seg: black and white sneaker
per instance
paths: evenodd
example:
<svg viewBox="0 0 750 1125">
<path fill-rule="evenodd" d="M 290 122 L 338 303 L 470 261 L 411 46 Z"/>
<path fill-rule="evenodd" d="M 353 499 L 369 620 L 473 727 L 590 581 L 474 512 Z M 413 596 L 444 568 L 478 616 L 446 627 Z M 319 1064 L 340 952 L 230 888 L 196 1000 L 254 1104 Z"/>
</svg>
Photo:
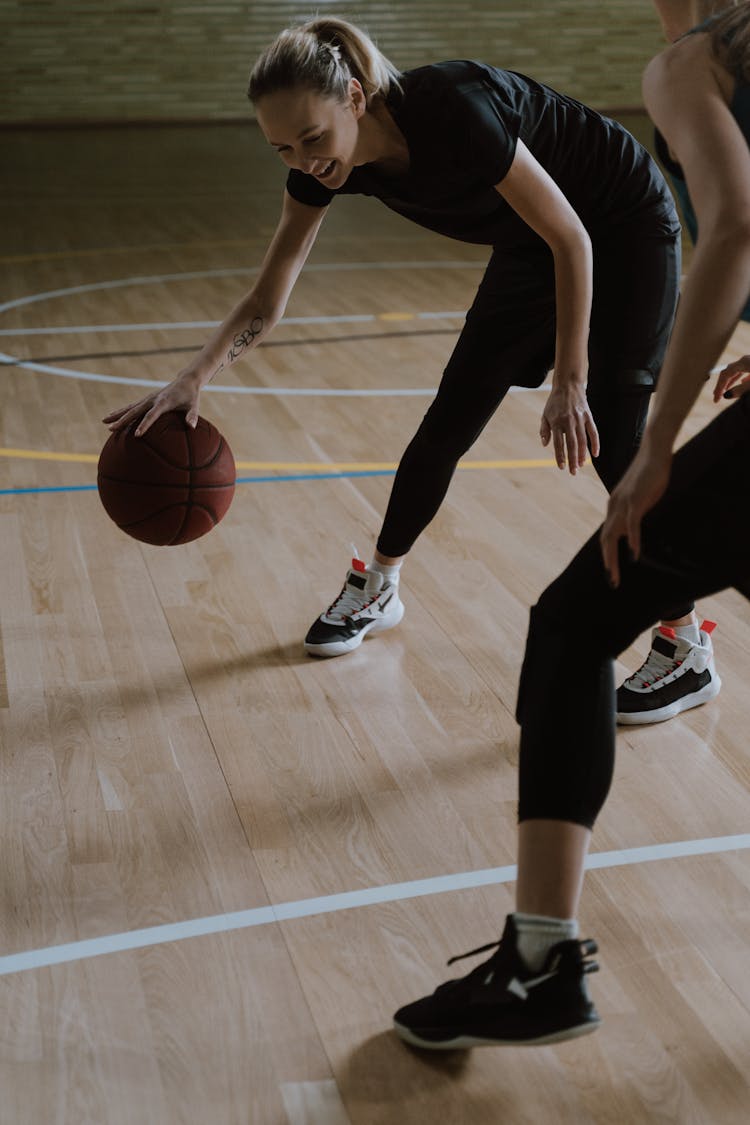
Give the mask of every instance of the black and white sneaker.
<svg viewBox="0 0 750 1125">
<path fill-rule="evenodd" d="M 315 622 L 307 633 L 304 644 L 307 652 L 317 656 L 337 656 L 357 648 L 368 633 L 378 633 L 396 626 L 403 617 L 404 607 L 399 597 L 398 584 L 387 580 L 378 572 L 368 569 L 362 560 L 353 558 L 344 586 L 335 601 Z"/>
<path fill-rule="evenodd" d="M 585 959 L 598 949 L 593 941 L 563 940 L 550 950 L 541 969 L 531 973 L 517 951 L 517 936 L 513 916 L 509 914 L 501 940 L 463 955 L 467 957 L 495 948 L 496 952 L 466 977 L 444 983 L 431 995 L 401 1008 L 394 1016 L 394 1030 L 407 1043 L 422 1048 L 447 1050 L 486 1045 L 538 1045 L 557 1042 L 593 1032 L 601 1022 L 588 993 L 586 975 L 598 969 L 597 962 Z M 461 959 L 455 956 L 448 963 Z"/>
<path fill-rule="evenodd" d="M 676 636 L 674 629 L 660 626 L 653 629 L 651 649 L 645 662 L 617 691 L 617 723 L 625 725 L 657 723 L 671 718 L 685 710 L 702 704 L 714 698 L 721 690 L 721 681 L 714 664 L 711 633 L 715 627 L 715 622 L 704 621 L 700 628 L 700 645 Z"/>
</svg>

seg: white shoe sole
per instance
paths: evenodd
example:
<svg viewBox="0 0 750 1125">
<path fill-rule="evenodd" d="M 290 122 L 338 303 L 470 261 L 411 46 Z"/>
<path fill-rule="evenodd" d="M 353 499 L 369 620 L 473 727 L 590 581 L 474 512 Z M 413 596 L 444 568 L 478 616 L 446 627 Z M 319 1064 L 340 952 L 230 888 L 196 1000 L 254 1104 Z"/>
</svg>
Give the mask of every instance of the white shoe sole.
<svg viewBox="0 0 750 1125">
<path fill-rule="evenodd" d="M 391 613 L 387 614 L 381 619 L 375 619 L 372 623 L 365 626 L 358 634 L 346 641 L 335 641 L 319 644 L 303 643 L 308 654 L 315 656 L 328 657 L 343 655 L 359 647 L 366 636 L 384 632 L 398 625 L 404 616 L 404 605 L 399 599 L 398 604 Z"/>
<path fill-rule="evenodd" d="M 394 1021 L 394 1030 L 403 1041 L 415 1047 L 432 1050 L 451 1050 L 466 1049 L 476 1046 L 535 1046 L 560 1042 L 595 1032 L 601 1024 L 600 1020 L 588 1021 L 584 1024 L 537 1037 L 533 1039 L 513 1040 L 502 1040 L 463 1035 L 447 1041 L 437 1042 L 423 1039 L 404 1026 Z"/>
<path fill-rule="evenodd" d="M 664 721 L 674 717 L 684 711 L 708 702 L 719 694 L 721 687 L 721 679 L 715 672 L 711 681 L 698 691 L 685 696 L 660 709 L 649 711 L 630 713 L 617 713 L 616 720 L 619 725 L 648 725 Z"/>
</svg>

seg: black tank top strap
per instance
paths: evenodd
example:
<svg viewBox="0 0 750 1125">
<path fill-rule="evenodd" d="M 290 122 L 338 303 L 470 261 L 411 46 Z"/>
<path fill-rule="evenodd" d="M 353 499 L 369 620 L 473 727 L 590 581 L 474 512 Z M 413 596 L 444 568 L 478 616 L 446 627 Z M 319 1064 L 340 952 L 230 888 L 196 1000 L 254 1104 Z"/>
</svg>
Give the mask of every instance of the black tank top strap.
<svg viewBox="0 0 750 1125">
<path fill-rule="evenodd" d="M 675 43 L 697 33 L 709 30 L 713 24 L 720 17 L 725 14 L 726 10 L 714 14 L 703 21 L 699 24 L 685 32 L 674 40 Z M 733 75 L 736 81 L 741 82 L 745 81 L 742 69 L 738 68 Z M 726 45 L 730 45 L 732 38 L 731 32 L 723 35 L 723 40 Z"/>
<path fill-rule="evenodd" d="M 678 177 L 684 180 L 684 174 L 682 168 L 672 157 L 670 153 L 666 142 L 663 136 L 655 126 L 654 131 L 654 140 L 656 152 L 659 159 L 670 174 Z"/>
<path fill-rule="evenodd" d="M 707 30 L 721 13 L 717 13 L 709 17 L 697 25 L 677 37 L 673 42 L 679 42 L 683 39 L 694 34 Z"/>
</svg>

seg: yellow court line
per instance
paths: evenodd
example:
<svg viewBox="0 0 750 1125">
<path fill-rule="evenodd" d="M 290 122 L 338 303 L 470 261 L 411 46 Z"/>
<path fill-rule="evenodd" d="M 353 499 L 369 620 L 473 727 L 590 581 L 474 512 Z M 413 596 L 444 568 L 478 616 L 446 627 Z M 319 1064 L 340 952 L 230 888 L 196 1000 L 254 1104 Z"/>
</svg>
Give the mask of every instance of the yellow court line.
<svg viewBox="0 0 750 1125">
<path fill-rule="evenodd" d="M 237 469 L 245 469 L 270 471 L 342 472 L 395 470 L 398 466 L 398 462 L 353 462 L 341 463 L 246 461 L 236 461 Z M 74 463 L 97 463 L 99 458 L 97 454 L 82 454 L 12 448 L 0 448 L 0 457 Z M 556 465 L 553 459 L 513 459 L 511 460 L 459 461 L 459 469 L 498 469 L 550 467 Z"/>
<path fill-rule="evenodd" d="M 99 458 L 94 454 L 81 454 L 10 448 L 0 448 L 0 456 L 17 459 L 44 460 L 58 462 L 76 462 L 97 463 Z"/>
<path fill-rule="evenodd" d="M 274 462 L 236 461 L 237 468 L 260 470 L 299 471 L 360 471 L 397 470 L 398 462 L 374 462 L 324 463 L 318 462 Z M 516 459 L 512 460 L 462 461 L 457 464 L 459 469 L 533 468 L 554 466 L 556 462 L 550 459 Z"/>
</svg>

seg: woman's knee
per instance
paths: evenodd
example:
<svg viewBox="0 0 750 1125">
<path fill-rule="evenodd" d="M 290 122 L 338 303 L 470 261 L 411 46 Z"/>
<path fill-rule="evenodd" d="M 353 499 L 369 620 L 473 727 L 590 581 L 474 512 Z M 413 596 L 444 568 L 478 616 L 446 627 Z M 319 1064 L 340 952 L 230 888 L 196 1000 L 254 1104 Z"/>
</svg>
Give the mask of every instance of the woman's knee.
<svg viewBox="0 0 750 1125">
<path fill-rule="evenodd" d="M 408 447 L 410 457 L 432 461 L 436 459 L 454 464 L 470 449 L 477 437 L 476 427 L 468 427 L 461 424 L 460 417 L 443 410 L 435 411 L 431 408 L 425 415 L 418 429 Z"/>
<path fill-rule="evenodd" d="M 604 385 L 590 390 L 589 401 L 599 432 L 601 454 L 591 462 L 608 492 L 612 492 L 625 473 L 640 445 L 647 419 L 650 399 L 655 387 L 655 377 L 650 371 L 634 369 L 620 372 Z"/>
</svg>

